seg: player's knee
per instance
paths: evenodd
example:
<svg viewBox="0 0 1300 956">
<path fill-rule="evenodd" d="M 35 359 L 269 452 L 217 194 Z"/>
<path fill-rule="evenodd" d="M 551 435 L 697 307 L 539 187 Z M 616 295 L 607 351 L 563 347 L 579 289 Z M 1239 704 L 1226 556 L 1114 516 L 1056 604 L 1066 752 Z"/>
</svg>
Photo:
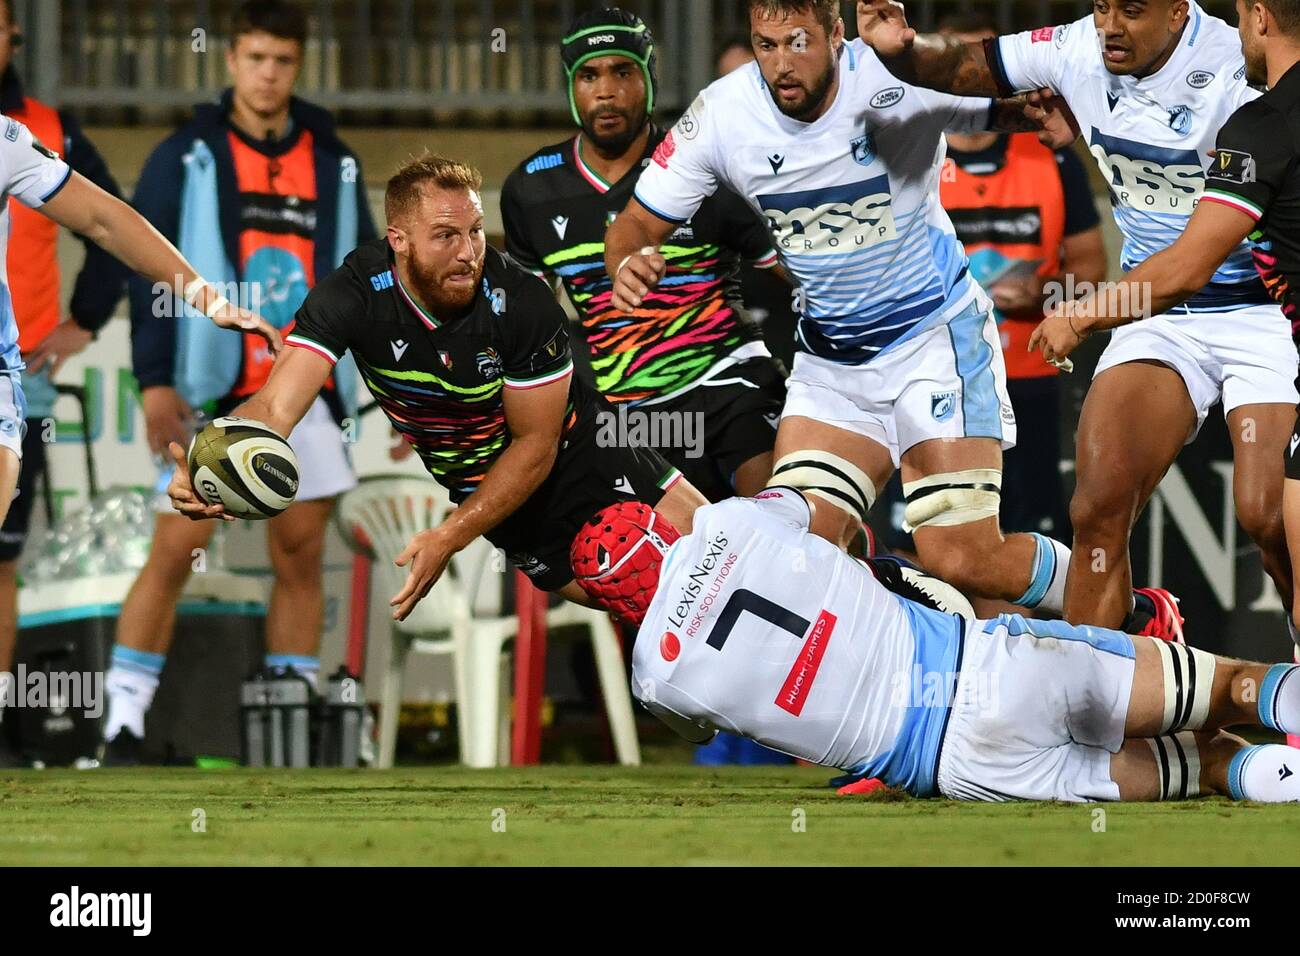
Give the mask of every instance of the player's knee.
<svg viewBox="0 0 1300 956">
<path fill-rule="evenodd" d="M 921 528 L 952 527 L 977 523 L 998 515 L 1000 509 L 1002 476 L 1000 469 L 981 468 L 927 475 L 917 480 L 903 483 L 903 490 L 906 503 L 903 526 L 909 533 Z"/>
<path fill-rule="evenodd" d="M 1103 486 L 1078 487 L 1071 500 L 1069 511 L 1071 522 L 1080 536 L 1118 536 L 1127 541 L 1141 497 L 1135 490 L 1135 486 L 1120 480 L 1115 480 Z"/>
<path fill-rule="evenodd" d="M 1277 501 L 1269 495 L 1260 493 L 1239 493 L 1236 497 L 1236 510 L 1238 520 L 1250 538 L 1262 547 L 1270 549 L 1285 545 L 1285 536 L 1282 513 Z"/>
<path fill-rule="evenodd" d="M 322 570 L 324 543 L 324 534 L 321 528 L 321 533 L 295 535 L 275 540 L 269 548 L 272 569 L 277 581 L 292 585 L 304 585 L 320 581 Z"/>
<path fill-rule="evenodd" d="M 6 585 L 12 583 L 16 583 L 18 570 L 18 559 L 8 559 L 0 560 L 0 585 Z"/>
</svg>

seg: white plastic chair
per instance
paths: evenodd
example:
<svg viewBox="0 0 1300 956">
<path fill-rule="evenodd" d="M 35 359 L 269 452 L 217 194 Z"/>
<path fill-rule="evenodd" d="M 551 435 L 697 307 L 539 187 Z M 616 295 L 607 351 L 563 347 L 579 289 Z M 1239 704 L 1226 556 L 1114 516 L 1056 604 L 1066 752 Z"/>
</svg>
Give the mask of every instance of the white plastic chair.
<svg viewBox="0 0 1300 956">
<path fill-rule="evenodd" d="M 508 760 L 509 729 L 508 696 L 502 689 L 509 681 L 508 659 L 503 656 L 504 645 L 517 631 L 516 619 L 475 617 L 470 599 L 477 582 L 464 578 L 455 562 L 405 620 L 391 624 L 391 651 L 380 694 L 380 735 L 377 764 L 382 769 L 393 765 L 405 667 L 409 652 L 453 655 L 453 677 L 460 718 L 459 735 L 461 761 L 471 767 L 489 767 Z M 453 506 L 443 488 L 430 480 L 404 476 L 366 479 L 340 499 L 337 514 L 345 538 L 354 549 L 372 553 L 381 594 L 392 595 L 402 588 L 408 571 L 392 563 L 414 534 L 439 525 Z M 364 535 L 368 549 L 353 534 L 354 528 Z"/>
<path fill-rule="evenodd" d="M 509 764 L 511 694 L 508 661 L 503 655 L 505 644 L 518 634 L 518 617 L 501 613 L 502 575 L 510 570 L 497 550 L 482 537 L 454 556 L 446 573 L 404 622 L 394 622 L 392 651 L 381 694 L 379 767 L 392 766 L 406 654 L 412 649 L 422 653 L 453 653 L 454 681 L 460 719 L 461 760 L 469 766 L 480 767 Z M 453 507 L 445 490 L 432 481 L 406 476 L 378 476 L 366 479 L 342 497 L 337 511 L 345 539 L 356 549 L 372 553 L 387 594 L 398 592 L 407 572 L 391 563 L 415 533 L 439 525 Z M 547 631 L 573 625 L 584 627 L 591 637 L 596 667 L 618 762 L 638 766 L 640 755 L 631 698 L 620 643 L 607 614 L 565 601 L 546 612 Z M 371 544 L 363 549 L 350 531 L 358 527 Z"/>
</svg>

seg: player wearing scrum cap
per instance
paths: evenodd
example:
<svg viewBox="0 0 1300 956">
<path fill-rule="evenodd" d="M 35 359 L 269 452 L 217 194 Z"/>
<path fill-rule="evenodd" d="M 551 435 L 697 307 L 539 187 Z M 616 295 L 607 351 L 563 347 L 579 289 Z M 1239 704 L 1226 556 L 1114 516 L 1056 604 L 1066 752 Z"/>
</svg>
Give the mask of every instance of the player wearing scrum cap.
<svg viewBox="0 0 1300 956">
<path fill-rule="evenodd" d="M 865 566 L 810 530 L 821 501 L 792 488 L 770 487 L 755 497 L 700 507 L 687 535 L 642 503 L 621 503 L 595 515 L 574 541 L 573 564 L 579 582 L 600 604 L 640 626 L 633 650 L 633 690 L 648 708 L 689 741 L 703 743 L 719 730 L 740 733 L 799 758 L 881 780 L 917 796 L 971 800 L 1152 801 L 1211 794 L 1269 802 L 1300 802 L 1300 750 L 1279 744 L 1249 745 L 1221 728 L 1239 725 L 1300 731 L 1300 665 L 1245 663 L 1181 645 L 1100 628 L 1004 615 L 981 621 L 953 612 L 952 589 L 933 579 L 913 582 L 910 600 L 883 585 Z"/>
<path fill-rule="evenodd" d="M 971 276 L 966 256 L 937 198 L 945 132 L 1028 129 L 1023 103 L 954 97 L 899 83 L 861 41 L 846 42 L 836 0 L 750 0 L 749 18 L 757 62 L 721 78 L 705 89 L 656 151 L 627 206 L 606 235 L 605 256 L 617 307 L 634 310 L 664 278 L 665 259 L 656 249 L 721 186 L 730 186 L 764 216 L 784 267 L 801 289 L 805 306 L 798 326 L 796 354 L 777 438 L 772 483 L 799 486 L 825 502 L 815 530 L 834 543 L 847 544 L 895 469 L 902 468 L 906 520 L 922 564 L 968 594 L 1060 613 L 1070 549 L 1041 533 L 1002 535 L 999 525 L 1002 450 L 1015 442 L 1015 426 L 991 304 Z M 1177 635 L 1177 616 L 1163 615 L 1163 633 Z M 1034 106 L 1035 124 L 1047 114 Z"/>
<path fill-rule="evenodd" d="M 686 522 L 704 498 L 654 450 L 611 446 L 598 441 L 596 410 L 610 407 L 574 375 L 565 314 L 546 284 L 485 243 L 478 171 L 447 158 L 428 156 L 407 162 L 389 181 L 386 194 L 387 238 L 359 245 L 338 269 L 318 282 L 297 312 L 288 348 L 261 390 L 232 412 L 286 433 L 300 420 L 339 359 L 351 352 L 364 381 L 394 427 L 459 506 L 441 525 L 417 533 L 396 561 L 410 570 L 404 587 L 391 599 L 395 619 L 404 619 L 443 573 L 452 555 L 482 534 L 541 588 L 585 603 L 585 593 L 574 583 L 568 555 L 574 534 L 594 511 L 614 502 L 639 498 L 651 500 L 676 522 Z M 177 510 L 193 518 L 220 517 L 221 506 L 205 506 L 194 494 L 179 444 L 171 445 L 178 471 L 168 491 Z"/>
<path fill-rule="evenodd" d="M 561 46 L 573 117 L 582 129 L 576 136 L 536 151 L 506 179 L 500 200 L 508 252 L 526 268 L 561 281 L 578 315 L 580 335 L 589 351 L 596 389 L 611 403 L 654 414 L 698 418 L 703 427 L 697 442 L 661 441 L 656 448 L 712 501 L 761 489 L 771 474 L 775 430 L 785 396 L 783 368 L 771 357 L 757 327 L 743 311 L 736 270 L 742 258 L 769 269 L 777 259 L 762 221 L 738 196 L 723 189 L 709 199 L 662 247 L 667 269 L 665 280 L 630 315 L 614 306 L 603 258 L 606 227 L 628 201 L 642 172 L 667 132 L 651 122 L 656 90 L 656 46 L 644 21 L 627 11 L 611 8 L 584 13 L 572 24 Z"/>
</svg>

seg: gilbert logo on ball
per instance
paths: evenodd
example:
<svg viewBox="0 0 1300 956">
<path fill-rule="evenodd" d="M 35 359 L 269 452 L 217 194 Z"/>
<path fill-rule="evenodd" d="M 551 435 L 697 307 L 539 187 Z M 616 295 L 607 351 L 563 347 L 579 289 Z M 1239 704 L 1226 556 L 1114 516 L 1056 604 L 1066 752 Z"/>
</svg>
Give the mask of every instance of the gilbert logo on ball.
<svg viewBox="0 0 1300 956">
<path fill-rule="evenodd" d="M 221 504 L 227 513 L 243 519 L 266 519 L 282 513 L 294 500 L 298 489 L 298 464 L 294 452 L 285 439 L 262 422 L 237 417 L 221 417 L 206 425 L 191 442 L 187 457 L 192 484 L 196 493 L 205 504 Z"/>
</svg>

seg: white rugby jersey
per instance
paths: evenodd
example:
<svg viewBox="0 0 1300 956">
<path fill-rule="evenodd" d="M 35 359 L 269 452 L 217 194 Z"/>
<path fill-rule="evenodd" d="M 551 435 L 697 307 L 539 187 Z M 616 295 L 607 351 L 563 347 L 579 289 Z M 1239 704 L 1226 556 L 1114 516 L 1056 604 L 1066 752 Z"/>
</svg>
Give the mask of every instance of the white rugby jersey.
<svg viewBox="0 0 1300 956">
<path fill-rule="evenodd" d="M 0 181 L 3 185 L 4 196 L 0 198 L 0 373 L 21 371 L 23 365 L 18 345 L 18 329 L 7 279 L 7 247 L 10 229 L 8 197 L 13 196 L 29 208 L 38 208 L 60 190 L 72 173 L 64 161 L 37 141 L 25 125 L 10 117 L 0 116 L 3 134 L 0 138 Z"/>
<path fill-rule="evenodd" d="M 661 569 L 659 587 L 638 633 L 633 652 L 633 692 L 649 709 L 689 740 L 706 741 L 715 729 L 741 733 L 773 748 L 821 764 L 869 774 L 920 795 L 932 795 L 939 750 L 960 657 L 963 620 L 903 599 L 879 584 L 869 570 L 825 540 L 808 532 L 810 512 L 804 497 L 790 489 L 772 488 L 751 499 L 736 498 L 697 510 L 692 533 L 673 544 Z"/>
<path fill-rule="evenodd" d="M 721 183 L 740 195 L 765 219 L 781 261 L 802 293 L 799 347 L 830 360 L 859 364 L 924 329 L 953 317 L 978 294 L 967 272 L 966 256 L 937 197 L 946 131 L 969 133 L 989 128 L 991 99 L 956 97 L 900 83 L 859 39 L 846 44 L 839 62 L 839 90 L 826 113 L 810 124 L 785 116 L 775 105 L 756 62 L 708 85 L 666 137 L 637 183 L 634 195 L 644 207 L 667 221 L 685 222 Z"/>
<path fill-rule="evenodd" d="M 1237 30 L 1192 4 L 1179 45 L 1159 72 L 1144 78 L 1111 75 L 1103 63 L 1101 42 L 1090 15 L 1070 24 L 1000 37 L 992 47 L 991 68 L 1006 90 L 1050 87 L 1064 96 L 1078 121 L 1086 142 L 1108 184 L 1115 220 L 1124 238 L 1121 266 L 1128 271 L 1178 238 L 1200 197 L 1219 129 L 1238 107 L 1260 95 L 1246 84 L 1244 61 Z M 1270 301 L 1253 264 L 1248 243 L 1241 243 L 1218 270 L 1209 286 L 1175 311 L 1219 311 Z"/>
</svg>

